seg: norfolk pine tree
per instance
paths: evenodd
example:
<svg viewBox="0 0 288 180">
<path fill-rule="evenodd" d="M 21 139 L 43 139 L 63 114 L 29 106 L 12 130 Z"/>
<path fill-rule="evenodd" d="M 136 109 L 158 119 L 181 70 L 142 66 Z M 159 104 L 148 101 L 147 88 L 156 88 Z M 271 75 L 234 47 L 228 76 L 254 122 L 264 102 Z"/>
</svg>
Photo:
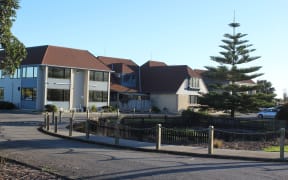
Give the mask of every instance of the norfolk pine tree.
<svg viewBox="0 0 288 180">
<path fill-rule="evenodd" d="M 3 50 L 0 54 L 0 69 L 3 69 L 3 73 L 6 74 L 14 74 L 15 70 L 20 66 L 22 60 L 26 57 L 27 53 L 24 45 L 12 34 L 10 28 L 11 30 L 12 25 L 15 20 L 16 16 L 16 11 L 19 7 L 19 3 L 18 0 L 0 0 L 0 49 Z"/>
<path fill-rule="evenodd" d="M 258 86 L 249 86 L 239 85 L 238 82 L 249 80 L 251 80 L 264 74 L 261 73 L 254 73 L 261 68 L 261 66 L 247 67 L 239 67 L 242 65 L 253 61 L 261 57 L 258 56 L 249 56 L 256 49 L 249 49 L 253 44 L 248 44 L 248 40 L 242 40 L 243 36 L 244 38 L 248 34 L 236 33 L 236 29 L 241 25 L 234 20 L 234 22 L 228 25 L 233 29 L 233 34 L 224 34 L 225 39 L 221 41 L 225 44 L 219 46 L 225 50 L 220 52 L 221 56 L 210 56 L 211 60 L 216 62 L 220 64 L 220 65 L 216 67 L 206 66 L 207 72 L 203 75 L 215 82 L 211 87 L 211 91 L 207 94 L 200 98 L 200 102 L 219 110 L 230 110 L 232 119 L 235 117 L 235 111 L 243 112 L 248 110 L 254 109 L 258 106 L 255 100 L 255 96 L 243 92 L 257 90 Z"/>
</svg>

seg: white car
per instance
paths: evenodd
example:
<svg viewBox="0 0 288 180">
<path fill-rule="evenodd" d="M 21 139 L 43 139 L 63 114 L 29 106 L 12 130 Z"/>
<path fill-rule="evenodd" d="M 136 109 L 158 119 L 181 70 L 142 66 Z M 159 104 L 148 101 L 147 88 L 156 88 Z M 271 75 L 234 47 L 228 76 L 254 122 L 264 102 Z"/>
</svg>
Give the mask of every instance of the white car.
<svg viewBox="0 0 288 180">
<path fill-rule="evenodd" d="M 257 117 L 261 119 L 266 118 L 274 119 L 276 117 L 278 110 L 275 108 L 265 108 L 263 109 L 259 112 L 257 113 Z"/>
</svg>

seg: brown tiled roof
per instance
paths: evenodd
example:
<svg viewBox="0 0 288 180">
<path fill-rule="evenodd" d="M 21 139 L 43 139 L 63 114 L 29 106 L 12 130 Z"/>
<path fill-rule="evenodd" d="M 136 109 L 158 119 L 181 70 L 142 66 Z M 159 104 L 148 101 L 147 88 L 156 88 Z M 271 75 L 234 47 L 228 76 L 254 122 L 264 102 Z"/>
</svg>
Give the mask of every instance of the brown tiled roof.
<svg viewBox="0 0 288 180">
<path fill-rule="evenodd" d="M 150 60 L 148 61 L 144 64 L 143 63 L 142 67 L 148 66 L 149 67 L 157 67 L 162 66 L 160 67 L 167 66 L 164 62 Z"/>
<path fill-rule="evenodd" d="M 149 66 L 146 62 L 145 64 L 141 66 L 142 87 L 142 91 L 145 92 L 150 93 L 148 92 L 155 93 L 176 93 L 180 86 L 186 78 L 191 77 L 200 77 L 189 67 L 184 65 L 182 66 Z"/>
<path fill-rule="evenodd" d="M 199 74 L 197 75 L 201 77 L 204 72 L 207 72 L 207 70 L 195 69 L 194 68 L 194 72 L 197 74 Z"/>
<path fill-rule="evenodd" d="M 111 71 L 108 67 L 99 61 L 98 61 L 96 57 L 86 50 L 82 50 L 69 48 L 61 47 L 46 45 L 47 46 L 43 46 L 33 47 L 27 48 L 27 57 L 23 60 L 21 64 L 24 65 L 39 64 L 43 64 L 53 66 L 69 67 L 76 68 L 91 69 L 96 70 L 107 71 Z"/>
<path fill-rule="evenodd" d="M 112 83 L 110 87 L 111 91 L 118 92 L 128 92 L 132 93 L 133 92 L 137 92 L 137 90 L 126 87 L 121 85 Z"/>
<path fill-rule="evenodd" d="M 128 73 L 137 72 L 139 67 L 136 63 L 129 59 L 118 58 L 112 57 L 98 56 L 97 59 L 101 61 L 103 63 L 108 66 L 114 71 L 118 73 Z"/>
</svg>

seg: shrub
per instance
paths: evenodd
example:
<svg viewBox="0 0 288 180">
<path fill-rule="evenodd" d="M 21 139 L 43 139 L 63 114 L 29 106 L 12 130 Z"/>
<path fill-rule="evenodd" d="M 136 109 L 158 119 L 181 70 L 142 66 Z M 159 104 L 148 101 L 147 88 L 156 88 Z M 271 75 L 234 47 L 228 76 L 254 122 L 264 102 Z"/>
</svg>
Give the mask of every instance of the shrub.
<svg viewBox="0 0 288 180">
<path fill-rule="evenodd" d="M 0 109 L 14 109 L 15 107 L 15 105 L 13 103 L 4 101 L 0 101 Z"/>
<path fill-rule="evenodd" d="M 213 146 L 216 148 L 222 148 L 223 146 L 223 140 L 215 139 L 214 140 Z"/>
<path fill-rule="evenodd" d="M 275 119 L 280 120 L 286 120 L 287 122 L 288 118 L 288 103 L 284 105 L 283 105 L 279 111 L 278 112 L 275 118 Z"/>
<path fill-rule="evenodd" d="M 160 109 L 158 107 L 154 106 L 152 106 L 151 111 L 154 113 L 160 113 Z"/>
<path fill-rule="evenodd" d="M 102 109 L 104 112 L 112 112 L 117 111 L 115 110 L 117 109 L 112 106 L 103 106 Z"/>
<path fill-rule="evenodd" d="M 94 105 L 92 105 L 91 108 L 91 112 L 97 112 L 97 107 Z"/>
<path fill-rule="evenodd" d="M 51 104 L 47 104 L 46 106 L 45 104 L 45 111 L 50 112 L 57 112 L 57 107 L 55 105 Z"/>
<path fill-rule="evenodd" d="M 187 119 L 189 119 L 200 120 L 202 116 L 205 116 L 201 114 L 193 111 L 191 109 L 187 109 L 187 110 L 182 111 L 181 116 L 182 114 L 182 118 Z"/>
</svg>

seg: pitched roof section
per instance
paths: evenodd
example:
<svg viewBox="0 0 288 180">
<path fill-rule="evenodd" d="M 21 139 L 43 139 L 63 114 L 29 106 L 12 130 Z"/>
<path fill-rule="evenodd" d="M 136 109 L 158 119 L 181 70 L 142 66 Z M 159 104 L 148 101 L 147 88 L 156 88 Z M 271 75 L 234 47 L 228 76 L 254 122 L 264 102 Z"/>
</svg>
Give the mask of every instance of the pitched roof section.
<svg viewBox="0 0 288 180">
<path fill-rule="evenodd" d="M 111 71 L 109 68 L 102 63 L 93 55 L 88 51 L 86 50 L 82 50 L 69 48 L 61 47 L 46 45 L 47 46 L 43 46 L 33 47 L 27 48 L 27 57 L 22 61 L 21 65 L 41 64 L 53 66 L 70 67 L 74 68 L 89 69 L 105 71 Z"/>
<path fill-rule="evenodd" d="M 142 88 L 143 92 L 160 93 L 175 93 L 186 78 L 191 77 L 199 77 L 191 68 L 185 65 L 181 66 L 163 66 L 164 63 L 160 64 L 159 62 L 160 66 L 153 66 L 156 65 L 152 62 L 148 62 L 141 66 Z M 152 63 L 152 66 L 148 66 L 151 65 Z"/>
<path fill-rule="evenodd" d="M 148 66 L 146 67 L 157 67 L 161 66 L 159 67 L 168 66 L 163 62 L 150 60 L 148 61 L 144 64 L 143 63 L 142 67 Z"/>
<path fill-rule="evenodd" d="M 111 57 L 99 56 L 96 58 L 104 64 L 108 66 L 114 71 L 118 73 L 130 73 L 138 71 L 139 66 L 136 63 L 129 59 L 117 58 Z"/>
</svg>

